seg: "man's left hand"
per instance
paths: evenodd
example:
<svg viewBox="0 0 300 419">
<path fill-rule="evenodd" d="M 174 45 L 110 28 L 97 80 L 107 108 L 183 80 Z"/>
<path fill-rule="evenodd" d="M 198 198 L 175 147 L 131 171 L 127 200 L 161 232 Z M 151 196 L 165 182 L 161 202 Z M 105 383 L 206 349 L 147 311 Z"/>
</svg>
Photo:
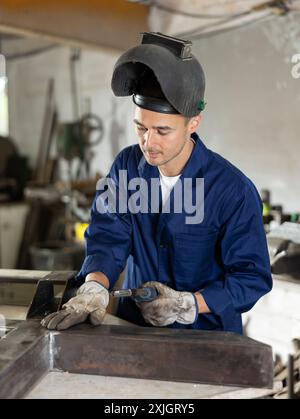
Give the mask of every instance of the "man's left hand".
<svg viewBox="0 0 300 419">
<path fill-rule="evenodd" d="M 154 287 L 158 292 L 159 296 L 154 300 L 150 302 L 137 303 L 146 322 L 158 327 L 170 325 L 176 322 L 183 324 L 191 324 L 195 322 L 198 314 L 198 306 L 194 294 L 190 292 L 180 292 L 158 282 L 153 281 L 143 284 L 143 287 Z"/>
</svg>

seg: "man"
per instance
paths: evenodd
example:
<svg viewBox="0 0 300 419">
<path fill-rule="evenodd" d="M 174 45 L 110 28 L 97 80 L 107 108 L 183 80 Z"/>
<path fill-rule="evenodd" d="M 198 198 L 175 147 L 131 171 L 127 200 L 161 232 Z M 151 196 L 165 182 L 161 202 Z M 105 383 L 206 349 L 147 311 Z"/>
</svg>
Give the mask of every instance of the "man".
<svg viewBox="0 0 300 419">
<path fill-rule="evenodd" d="M 204 106 L 205 79 L 202 67 L 191 53 L 191 43 L 162 35 L 145 33 L 141 45 L 131 49 L 121 56 L 115 66 L 112 81 L 112 88 L 116 96 L 133 96 L 135 107 L 134 122 L 139 144 L 125 148 L 116 158 L 107 177 L 108 185 L 106 194 L 100 185 L 93 207 L 91 223 L 86 233 L 86 258 L 77 279 L 84 283 L 79 289 L 77 295 L 67 303 L 62 311 L 52 314 L 42 321 L 47 328 L 62 330 L 87 319 L 94 325 L 101 325 L 109 300 L 109 293 L 127 264 L 124 288 L 154 287 L 159 295 L 154 301 L 137 303 L 131 297 L 120 300 L 118 316 L 140 325 L 149 326 L 229 331 L 242 333 L 241 314 L 251 309 L 258 300 L 272 288 L 269 260 L 262 218 L 262 205 L 255 187 L 247 177 L 222 157 L 206 148 L 196 133 L 201 123 Z M 142 179 L 140 201 L 146 196 L 146 205 L 133 198 L 137 192 L 129 188 L 130 181 Z M 191 211 L 181 204 L 188 198 L 198 203 Z M 160 184 L 158 200 L 153 207 L 150 203 L 155 196 L 155 180 Z M 126 188 L 129 195 L 124 212 L 124 198 L 118 193 Z M 117 199 L 116 205 L 106 202 L 110 198 Z M 190 187 L 184 189 L 177 186 L 185 184 Z"/>
</svg>

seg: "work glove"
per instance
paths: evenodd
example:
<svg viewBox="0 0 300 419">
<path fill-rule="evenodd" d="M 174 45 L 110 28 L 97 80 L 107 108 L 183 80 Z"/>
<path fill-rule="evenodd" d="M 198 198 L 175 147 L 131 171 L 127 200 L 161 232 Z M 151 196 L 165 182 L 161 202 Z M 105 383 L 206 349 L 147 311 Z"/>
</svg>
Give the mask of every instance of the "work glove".
<svg viewBox="0 0 300 419">
<path fill-rule="evenodd" d="M 161 283 L 152 281 L 143 284 L 143 287 L 155 287 L 159 295 L 154 301 L 138 303 L 137 304 L 146 322 L 156 326 L 167 326 L 177 322 L 185 325 L 194 323 L 196 321 L 198 314 L 198 306 L 195 295 L 190 292 L 182 292 L 176 291 Z"/>
<path fill-rule="evenodd" d="M 65 304 L 63 305 L 62 310 L 49 315 L 42 320 L 41 324 L 48 329 L 53 330 L 65 330 L 76 324 L 82 323 L 88 318 L 91 324 L 96 326 L 101 324 L 104 318 L 109 301 L 109 293 L 107 289 L 99 283 L 94 281 L 88 281 L 81 286 L 77 291 L 76 296 L 71 299 Z"/>
</svg>

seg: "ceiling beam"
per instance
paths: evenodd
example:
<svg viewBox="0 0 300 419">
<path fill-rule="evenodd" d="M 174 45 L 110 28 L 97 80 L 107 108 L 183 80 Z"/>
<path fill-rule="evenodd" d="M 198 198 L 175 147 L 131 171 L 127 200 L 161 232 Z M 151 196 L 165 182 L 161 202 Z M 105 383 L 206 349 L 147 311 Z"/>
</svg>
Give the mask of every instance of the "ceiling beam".
<svg viewBox="0 0 300 419">
<path fill-rule="evenodd" d="M 0 0 L 0 31 L 26 36 L 32 36 L 51 41 L 81 47 L 104 48 L 123 50 L 137 43 L 140 32 L 149 30 L 148 25 L 148 14 L 149 8 L 145 5 L 133 3 L 123 0 L 42 0 Z"/>
<path fill-rule="evenodd" d="M 206 33 L 218 29 L 232 27 L 240 23 L 244 23 L 258 19 L 271 14 L 273 9 L 269 8 L 267 0 L 234 0 L 230 1 L 226 0 L 156 0 L 149 16 L 149 25 L 153 31 L 163 31 L 168 34 L 184 36 L 185 33 Z M 246 14 L 251 11 L 253 13 Z"/>
</svg>

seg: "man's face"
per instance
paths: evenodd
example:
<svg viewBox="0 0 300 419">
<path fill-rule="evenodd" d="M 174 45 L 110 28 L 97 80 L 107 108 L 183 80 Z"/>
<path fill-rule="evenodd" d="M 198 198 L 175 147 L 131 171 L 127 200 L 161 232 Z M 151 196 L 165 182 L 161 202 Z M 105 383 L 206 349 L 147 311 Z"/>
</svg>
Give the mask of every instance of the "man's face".
<svg viewBox="0 0 300 419">
<path fill-rule="evenodd" d="M 184 116 L 175 114 L 164 114 L 143 109 L 137 106 L 136 106 L 134 119 L 135 129 L 139 139 L 139 144 L 147 162 L 151 165 L 156 166 L 164 165 L 180 155 L 188 141 L 190 137 L 191 133 L 195 131 L 192 119 L 189 122 Z"/>
</svg>

